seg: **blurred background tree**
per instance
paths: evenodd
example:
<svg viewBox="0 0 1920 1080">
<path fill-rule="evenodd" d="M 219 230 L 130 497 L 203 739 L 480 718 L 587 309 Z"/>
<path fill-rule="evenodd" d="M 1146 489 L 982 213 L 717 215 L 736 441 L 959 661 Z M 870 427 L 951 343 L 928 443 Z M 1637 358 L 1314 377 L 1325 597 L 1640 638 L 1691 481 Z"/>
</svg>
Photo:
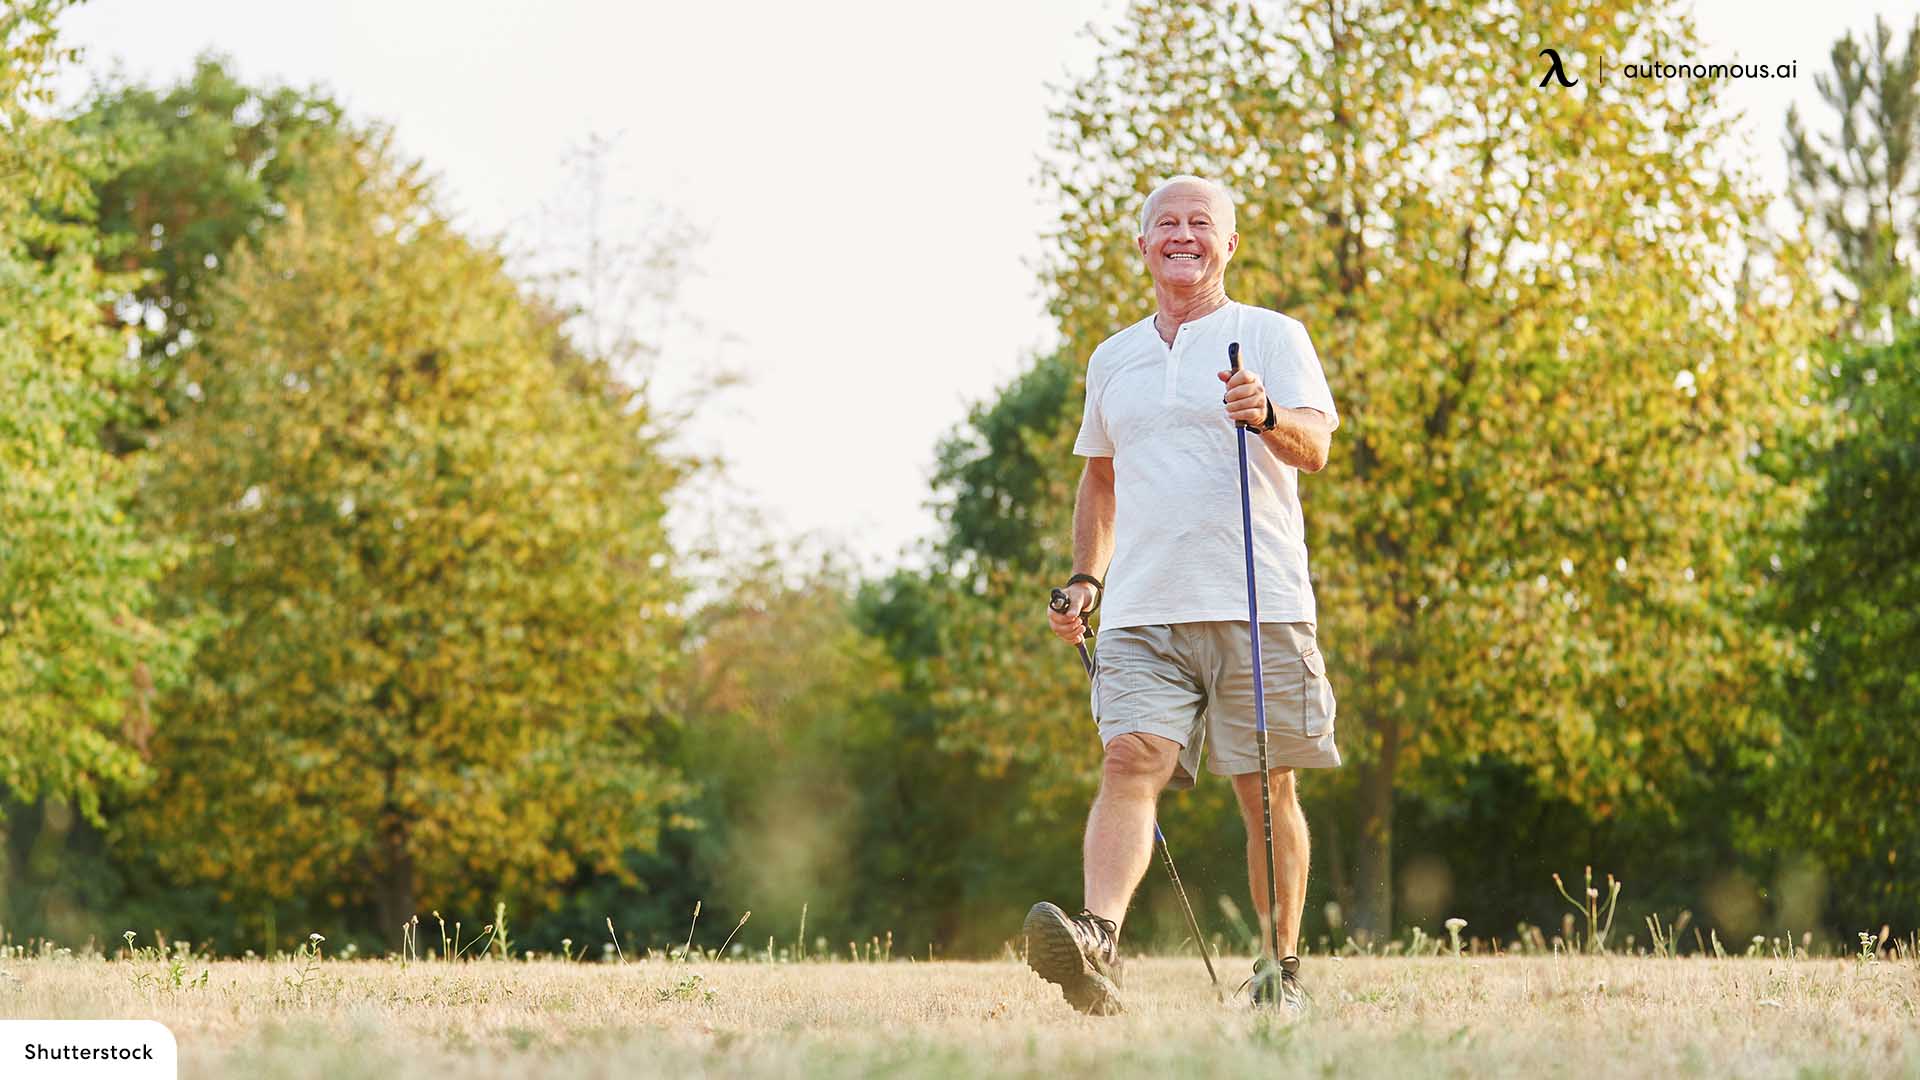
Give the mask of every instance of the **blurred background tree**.
<svg viewBox="0 0 1920 1080">
<path fill-rule="evenodd" d="M 102 165 L 98 142 L 44 115 L 54 69 L 70 59 L 52 30 L 62 2 L 8 4 L 0 21 L 0 277 L 0 487 L 0 819 L 20 816 L 28 827 L 7 837 L 48 838 L 48 846 L 10 842 L 0 859 L 0 922 L 11 922 L 22 906 L 43 909 L 65 931 L 76 926 L 63 917 L 75 904 L 31 865 L 47 862 L 77 818 L 99 823 L 102 801 L 145 780 L 153 696 L 176 681 L 190 641 L 189 627 L 155 614 L 154 583 L 178 551 L 165 536 L 145 533 L 127 516 L 134 476 L 101 446 L 100 431 L 116 414 L 128 339 L 101 319 L 102 306 L 123 280 L 101 275 L 94 263 L 100 247 L 87 180 Z"/>
<path fill-rule="evenodd" d="M 180 410 L 184 388 L 178 380 L 184 352 L 210 325 L 201 296 L 239 246 L 256 241 L 283 216 L 306 182 L 312 154 L 349 135 L 341 107 L 322 91 L 244 84 L 232 73 L 230 60 L 207 54 L 184 80 L 159 90 L 117 76 L 95 87 L 70 125 L 106 149 L 105 161 L 92 180 L 103 268 L 129 275 L 133 286 L 116 301 L 120 319 L 141 328 L 139 369 L 126 394 L 133 413 L 111 432 L 111 444 L 123 452 L 143 445 L 144 436 Z"/>
<path fill-rule="evenodd" d="M 1819 118 L 1832 134 L 1810 134 L 1798 114 L 1789 114 L 1787 146 L 1795 203 L 1837 252 L 1831 300 L 1850 330 L 1823 349 L 1820 386 L 1830 422 L 1782 465 L 1818 479 L 1819 494 L 1803 518 L 1786 521 L 1771 617 L 1795 635 L 1800 663 L 1779 668 L 1774 699 L 1784 740 L 1751 764 L 1757 785 L 1765 792 L 1765 815 L 1747 839 L 1757 852 L 1803 863 L 1832 923 L 1855 931 L 1920 922 L 1920 879 L 1911 865 L 1920 855 L 1920 821 L 1892 809 L 1920 804 L 1920 598 L 1920 306 L 1915 274 L 1920 238 L 1920 18 L 1901 43 L 1882 19 L 1863 43 L 1848 34 L 1831 49 L 1832 72 L 1815 81 L 1832 114 Z"/>
<path fill-rule="evenodd" d="M 662 716 L 657 685 L 673 661 L 675 580 L 662 515 L 680 470 L 659 448 L 647 414 L 604 370 L 580 359 L 502 271 L 497 255 L 466 240 L 435 211 L 427 185 L 381 141 L 344 142 L 312 158 L 313 179 L 279 225 L 237 252 L 203 300 L 207 326 L 180 369 L 189 406 L 155 438 L 143 500 L 153 529 L 190 539 L 195 554 L 164 586 L 168 605 L 221 618 L 154 744 L 157 781 L 128 822 L 124 839 L 183 879 L 213 882 L 245 911 L 302 899 L 337 910 L 397 941 L 399 924 L 422 907 L 484 909 L 497 897 L 518 908 L 548 905 L 581 864 L 618 872 L 623 851 L 650 846 L 681 782 L 651 751 Z"/>
<path fill-rule="evenodd" d="M 1852 325 L 1885 333 L 1885 326 L 1917 315 L 1912 278 L 1920 251 L 1920 17 L 1915 18 L 1902 45 L 1883 18 L 1876 18 L 1874 31 L 1859 41 L 1850 33 L 1835 42 L 1829 55 L 1833 71 L 1815 76 L 1815 84 L 1835 126 L 1831 132 L 1809 132 L 1796 106 L 1789 109 L 1787 147 L 1792 182 L 1789 191 L 1796 208 L 1834 252 L 1839 299 L 1850 308 Z"/>
<path fill-rule="evenodd" d="M 1804 464 L 1821 482 L 1820 494 L 1789 541 L 1777 591 L 1776 619 L 1796 634 L 1803 662 L 1778 674 L 1778 717 L 1785 737 L 1778 749 L 1749 764 L 1768 798 L 1756 846 L 1785 856 L 1804 855 L 1816 864 L 1828 916 L 1844 927 L 1877 931 L 1884 922 L 1900 928 L 1920 922 L 1920 879 L 1910 865 L 1920 854 L 1920 818 L 1896 809 L 1920 805 L 1920 326 L 1908 320 L 1890 345 L 1846 345 L 1832 350 L 1832 393 L 1843 427 L 1838 439 L 1805 455 Z"/>
</svg>

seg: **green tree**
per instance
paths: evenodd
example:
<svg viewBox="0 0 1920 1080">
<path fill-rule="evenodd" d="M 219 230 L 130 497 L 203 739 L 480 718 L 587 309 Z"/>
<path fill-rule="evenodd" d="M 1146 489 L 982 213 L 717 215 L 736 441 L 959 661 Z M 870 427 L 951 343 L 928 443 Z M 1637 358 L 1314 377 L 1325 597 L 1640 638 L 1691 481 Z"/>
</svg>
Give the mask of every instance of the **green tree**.
<svg viewBox="0 0 1920 1080">
<path fill-rule="evenodd" d="M 1550 45 L 1575 58 L 1687 54 L 1697 43 L 1676 4 L 1648 2 L 1602 9 L 1586 3 L 1441 7 L 1395 0 L 1338 0 L 1271 11 L 1244 3 L 1137 5 L 1057 111 L 1057 152 L 1045 173 L 1063 208 L 1049 280 L 1068 353 L 1077 357 L 1150 308 L 1151 294 L 1131 243 L 1140 200 L 1159 177 L 1190 171 L 1221 178 L 1237 192 L 1242 243 L 1228 287 L 1236 298 L 1295 314 L 1311 330 L 1345 419 L 1328 472 L 1303 482 L 1324 640 L 1334 658 L 1347 770 L 1308 785 L 1340 805 L 1322 828 L 1327 865 L 1364 928 L 1391 927 L 1394 805 L 1401 791 L 1446 790 L 1482 758 L 1518 764 L 1539 788 L 1602 818 L 1636 805 L 1667 807 L 1677 786 L 1709 781 L 1730 743 L 1765 738 L 1765 719 L 1747 704 L 1751 658 L 1779 647 L 1743 617 L 1757 586 L 1746 544 L 1764 515 L 1793 513 L 1800 493 L 1752 465 L 1798 425 L 1810 320 L 1795 253 L 1754 236 L 1760 203 L 1744 179 L 1717 166 L 1733 149 L 1713 83 L 1540 89 L 1535 54 Z M 1044 541 L 1016 557 L 973 560 L 949 669 L 953 735 L 994 767 L 1025 762 L 1083 793 L 1096 751 L 1077 731 L 1033 718 L 1083 714 L 1084 689 L 1061 679 L 1051 651 L 1008 646 L 1042 639 L 1038 605 L 1064 572 L 1079 385 L 1064 416 L 1020 435 L 1024 452 L 1050 464 L 1026 529 Z"/>
<path fill-rule="evenodd" d="M 199 656 L 190 686 L 165 704 L 181 721 L 155 741 L 156 782 L 125 835 L 182 880 L 212 882 L 246 910 L 308 901 L 387 938 L 420 907 L 487 911 L 496 897 L 520 910 L 546 908 L 583 865 L 622 874 L 622 853 L 650 848 L 681 782 L 652 755 L 662 676 L 671 663 L 678 587 L 662 516 L 680 472 L 644 402 L 565 341 L 551 312 L 522 293 L 493 251 L 475 246 L 438 214 L 416 167 L 399 164 L 385 140 L 340 143 L 314 161 L 303 199 L 254 246 L 240 247 L 202 301 L 206 329 L 182 361 L 190 406 L 157 437 L 143 497 L 153 527 L 190 538 L 197 549 L 164 589 L 170 605 L 217 613 L 223 624 Z"/>
<path fill-rule="evenodd" d="M 672 710 L 685 724 L 680 761 L 701 789 L 687 811 L 699 824 L 688 871 L 710 886 L 708 908 L 719 913 L 758 910 L 768 934 L 809 904 L 812 925 L 844 945 L 846 932 L 857 932 L 866 878 L 855 869 L 865 856 L 860 840 L 869 819 L 864 806 L 873 789 L 857 763 L 873 742 L 884 742 L 891 720 L 876 705 L 893 676 L 878 642 L 864 636 L 854 621 L 850 575 L 827 559 L 790 581 L 773 551 L 729 572 L 727 592 L 690 617 L 686 661 L 672 682 Z"/>
<path fill-rule="evenodd" d="M 1920 485 L 1915 482 L 1920 430 L 1920 323 L 1916 323 L 1916 177 L 1920 177 L 1920 19 L 1899 46 L 1883 20 L 1864 45 L 1848 33 L 1832 47 L 1833 73 L 1816 80 L 1823 99 L 1836 115 L 1838 134 L 1816 141 L 1790 113 L 1788 145 L 1796 205 L 1837 246 L 1838 302 L 1850 312 L 1854 336 L 1829 345 L 1821 373 L 1831 423 L 1787 465 L 1820 480 L 1819 494 L 1803 519 L 1782 534 L 1780 571 L 1770 614 L 1797 639 L 1798 662 L 1780 673 L 1775 704 L 1785 740 L 1759 762 L 1766 813 L 1748 838 L 1758 850 L 1784 860 L 1810 858 L 1826 881 L 1831 917 L 1841 931 L 1920 924 L 1920 873 L 1911 863 L 1920 838 L 1907 815 L 1891 812 L 1920 796 L 1920 686 L 1912 674 L 1920 664 L 1920 581 L 1913 569 L 1920 561 Z"/>
<path fill-rule="evenodd" d="M 103 451 L 98 434 L 114 411 L 127 341 L 101 322 L 102 305 L 119 281 L 101 276 L 93 262 L 99 246 L 86 180 L 100 161 L 98 146 L 47 117 L 51 74 L 72 55 L 57 43 L 53 23 L 65 3 L 10 4 L 0 18 L 0 260 L 0 448 L 0 792 L 28 802 L 43 798 L 75 803 L 87 818 L 99 821 L 101 795 L 136 785 L 146 774 L 141 755 L 152 729 L 148 698 L 176 676 L 186 644 L 178 626 L 154 617 L 153 584 L 173 549 L 141 534 L 125 513 L 133 484 L 128 468 Z"/>
<path fill-rule="evenodd" d="M 1796 107 L 1789 108 L 1787 147 L 1793 200 L 1804 217 L 1837 249 L 1837 267 L 1844 281 L 1841 300 L 1850 306 L 1856 326 L 1879 328 L 1885 319 L 1920 315 L 1913 305 L 1913 274 L 1920 258 L 1920 129 L 1920 20 L 1917 16 L 1901 46 L 1883 19 L 1876 18 L 1875 32 L 1863 42 L 1848 33 L 1836 41 L 1830 53 L 1833 71 L 1814 78 L 1822 101 L 1837 115 L 1838 131 L 1824 135 L 1808 134 Z"/>
<path fill-rule="evenodd" d="M 282 217 L 307 179 L 310 157 L 321 147 L 348 136 L 341 107 L 322 91 L 245 85 L 236 78 L 226 59 L 211 54 L 200 57 L 190 75 L 172 87 L 157 89 L 117 77 L 94 88 L 70 126 L 105 149 L 105 161 L 92 178 L 104 266 L 132 283 L 116 302 L 119 319 L 141 331 L 139 375 L 125 391 L 134 412 L 109 436 L 121 451 L 138 448 L 146 432 L 180 409 L 185 388 L 179 379 L 183 350 L 209 328 L 200 298 L 238 246 L 257 239 Z"/>
<path fill-rule="evenodd" d="M 1906 809 L 1920 804 L 1920 578 L 1920 340 L 1920 326 L 1909 323 L 1891 345 L 1859 345 L 1836 350 L 1834 392 L 1841 435 L 1803 462 L 1822 480 L 1819 494 L 1784 549 L 1775 616 L 1797 636 L 1802 662 L 1783 674 L 1777 701 L 1784 741 L 1763 760 L 1768 813 L 1753 838 L 1759 848 L 1812 856 L 1825 875 L 1831 915 L 1843 930 L 1873 929 L 1890 922 L 1904 930 L 1920 924 L 1920 821 Z"/>
</svg>

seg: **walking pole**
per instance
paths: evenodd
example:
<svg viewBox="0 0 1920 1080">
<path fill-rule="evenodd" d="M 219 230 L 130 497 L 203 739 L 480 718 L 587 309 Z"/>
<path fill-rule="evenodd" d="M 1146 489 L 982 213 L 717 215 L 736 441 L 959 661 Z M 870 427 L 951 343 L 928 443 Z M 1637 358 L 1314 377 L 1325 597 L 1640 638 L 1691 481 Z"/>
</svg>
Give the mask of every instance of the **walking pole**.
<svg viewBox="0 0 1920 1080">
<path fill-rule="evenodd" d="M 1260 636 L 1250 504 L 1250 491 L 1245 423 L 1236 423 L 1247 589 L 1250 644 L 1264 839 L 1263 858 L 1266 864 L 1268 929 L 1267 940 L 1262 943 L 1263 952 L 1270 951 L 1272 963 L 1278 964 L 1280 957 L 1277 921 L 1277 881 L 1273 855 L 1273 825 L 1264 705 Z M 1229 343 L 1228 352 L 1231 373 L 1239 372 L 1239 342 Z"/>
<path fill-rule="evenodd" d="M 1175 888 L 1188 924 L 1216 991 L 1220 983 L 1196 917 L 1174 863 L 1169 846 L 1156 818 L 1153 825 L 1155 838 L 1166 869 Z M 1057 588 L 1051 591 L 1050 607 L 1057 612 L 1066 613 L 1070 602 L 1065 592 Z M 1093 678 L 1095 667 L 1084 638 L 1077 647 L 1089 680 Z M 1083 611 L 1081 618 L 1088 637 L 1093 636 Z"/>
</svg>

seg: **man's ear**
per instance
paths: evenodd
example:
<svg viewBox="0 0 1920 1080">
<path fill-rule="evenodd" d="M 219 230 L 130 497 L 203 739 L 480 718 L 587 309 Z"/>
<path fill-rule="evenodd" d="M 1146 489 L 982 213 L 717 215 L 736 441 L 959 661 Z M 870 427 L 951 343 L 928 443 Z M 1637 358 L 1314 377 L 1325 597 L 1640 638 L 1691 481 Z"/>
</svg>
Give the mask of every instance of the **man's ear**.
<svg viewBox="0 0 1920 1080">
<path fill-rule="evenodd" d="M 1240 235 L 1236 232 L 1231 234 L 1227 242 L 1227 252 L 1230 258 L 1237 250 Z"/>
</svg>

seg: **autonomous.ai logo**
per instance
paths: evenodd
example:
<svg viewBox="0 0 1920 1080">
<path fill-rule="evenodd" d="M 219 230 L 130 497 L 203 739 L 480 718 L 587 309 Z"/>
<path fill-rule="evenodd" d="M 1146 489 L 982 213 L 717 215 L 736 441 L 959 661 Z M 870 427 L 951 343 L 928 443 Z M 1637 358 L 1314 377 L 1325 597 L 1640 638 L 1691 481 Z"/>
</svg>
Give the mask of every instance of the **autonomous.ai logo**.
<svg viewBox="0 0 1920 1080">
<path fill-rule="evenodd" d="M 1620 85 L 1619 76 L 1623 76 L 1628 89 L 1636 83 L 1676 80 L 1700 81 L 1792 79 L 1798 77 L 1798 60 L 1775 63 L 1746 62 L 1736 58 L 1733 62 L 1699 61 L 1684 57 L 1670 59 L 1636 58 L 1610 64 L 1608 56 L 1602 53 L 1587 53 L 1576 57 L 1591 80 L 1588 84 L 1589 91 L 1608 88 L 1609 67 L 1616 73 L 1616 86 Z M 1538 78 L 1537 87 L 1546 88 L 1557 82 L 1562 89 L 1581 85 L 1582 79 L 1568 77 L 1565 62 L 1556 48 L 1541 48 L 1536 56 L 1547 61 L 1546 71 Z"/>
<path fill-rule="evenodd" d="M 1544 88 L 1553 80 L 1557 80 L 1560 86 L 1569 88 L 1577 85 L 1579 79 L 1569 80 L 1565 73 L 1562 60 L 1557 51 L 1551 48 L 1542 49 L 1538 56 L 1550 58 L 1550 63 L 1547 71 L 1542 77 L 1537 85 Z"/>
</svg>

